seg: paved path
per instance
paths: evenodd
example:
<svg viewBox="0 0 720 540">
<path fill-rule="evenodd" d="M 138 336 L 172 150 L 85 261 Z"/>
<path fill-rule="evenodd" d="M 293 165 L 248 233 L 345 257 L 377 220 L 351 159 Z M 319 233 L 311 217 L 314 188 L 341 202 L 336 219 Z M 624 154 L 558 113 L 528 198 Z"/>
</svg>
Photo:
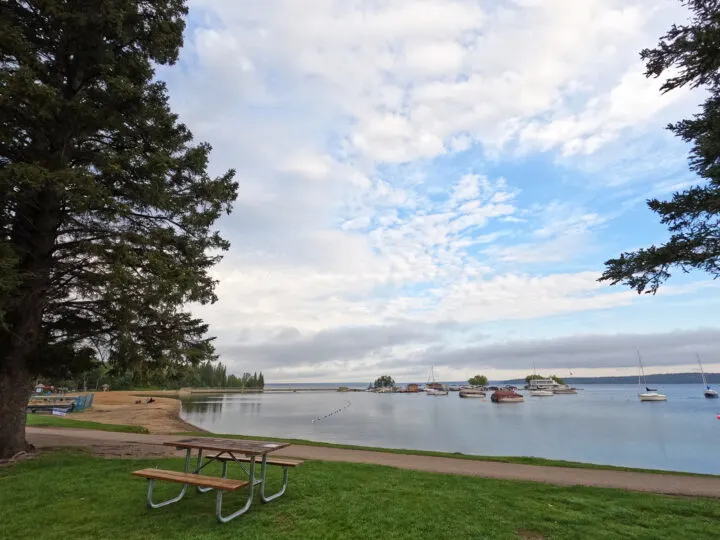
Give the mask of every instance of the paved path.
<svg viewBox="0 0 720 540">
<path fill-rule="evenodd" d="M 341 449 L 299 445 L 293 445 L 273 454 L 302 459 L 374 464 L 414 470 L 504 479 L 542 482 L 560 485 L 578 485 L 615 488 L 675 495 L 720 497 L 720 477 L 700 477 L 591 469 L 584 469 L 527 465 L 426 456 L 397 454 L 369 451 Z M 65 446 L 92 446 L 94 451 L 107 455 L 122 455 L 142 457 L 174 454 L 174 449 L 162 446 L 164 442 L 182 439 L 188 436 L 130 434 L 78 429 L 44 428 L 27 428 L 28 440 L 38 448 Z"/>
</svg>

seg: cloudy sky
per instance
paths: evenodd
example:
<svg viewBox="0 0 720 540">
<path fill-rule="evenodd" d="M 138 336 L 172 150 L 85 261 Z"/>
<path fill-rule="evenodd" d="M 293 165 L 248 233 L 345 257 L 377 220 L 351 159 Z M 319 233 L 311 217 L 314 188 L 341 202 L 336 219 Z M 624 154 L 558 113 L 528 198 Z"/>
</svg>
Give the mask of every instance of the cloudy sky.
<svg viewBox="0 0 720 540">
<path fill-rule="evenodd" d="M 660 95 L 658 81 L 645 79 L 638 51 L 654 44 L 672 22 L 683 22 L 688 16 L 677 0 L 193 0 L 180 63 L 157 74 L 168 83 L 172 105 L 198 138 L 213 144 L 212 171 L 237 168 L 240 190 L 234 213 L 219 224 L 233 246 L 217 270 L 219 303 L 197 311 L 211 323 L 222 359 L 234 371 L 263 369 L 268 381 L 366 381 L 386 372 L 403 381 L 426 379 L 431 363 L 443 380 L 462 379 L 477 372 L 496 378 L 525 375 L 533 366 L 562 375 L 635 374 L 635 348 L 639 347 L 651 372 L 692 369 L 696 350 L 710 368 L 720 369 L 719 285 L 700 274 L 678 275 L 654 297 L 596 283 L 607 257 L 665 239 L 665 232 L 643 202 L 650 196 L 663 197 L 694 182 L 686 164 L 687 148 L 662 127 L 692 113 L 704 96 L 695 90 Z"/>
</svg>

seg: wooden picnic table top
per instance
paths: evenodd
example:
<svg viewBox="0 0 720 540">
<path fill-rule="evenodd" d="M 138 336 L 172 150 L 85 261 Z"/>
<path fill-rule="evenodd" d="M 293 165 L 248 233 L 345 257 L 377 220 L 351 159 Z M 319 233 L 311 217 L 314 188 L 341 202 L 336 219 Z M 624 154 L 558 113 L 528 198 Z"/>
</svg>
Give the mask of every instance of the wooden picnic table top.
<svg viewBox="0 0 720 540">
<path fill-rule="evenodd" d="M 196 437 L 177 441 L 165 442 L 164 445 L 188 449 L 197 449 L 232 452 L 249 456 L 261 456 L 291 445 L 290 443 L 233 439 L 214 438 L 202 437 Z"/>
</svg>

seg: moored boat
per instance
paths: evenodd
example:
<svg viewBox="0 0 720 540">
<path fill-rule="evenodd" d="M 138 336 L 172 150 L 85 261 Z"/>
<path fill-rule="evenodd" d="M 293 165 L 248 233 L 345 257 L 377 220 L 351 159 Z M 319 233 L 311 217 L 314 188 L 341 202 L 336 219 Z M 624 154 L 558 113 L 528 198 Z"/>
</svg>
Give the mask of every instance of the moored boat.
<svg viewBox="0 0 720 540">
<path fill-rule="evenodd" d="M 494 392 L 491 396 L 491 401 L 497 403 L 518 403 L 524 401 L 524 397 L 520 394 L 510 389 L 501 389 Z"/>
<path fill-rule="evenodd" d="M 660 393 L 655 389 L 648 387 L 639 350 L 637 352 L 640 370 L 638 382 L 640 387 L 645 386 L 645 392 L 640 391 L 638 395 L 640 402 L 655 402 L 666 401 L 667 399 L 666 395 Z"/>
<path fill-rule="evenodd" d="M 427 395 L 436 396 L 445 396 L 449 393 L 446 387 L 442 384 L 436 381 L 435 376 L 434 370 L 434 366 L 431 366 L 431 369 L 428 383 L 426 385 L 425 391 Z"/>
<path fill-rule="evenodd" d="M 554 395 L 554 393 L 552 390 L 538 389 L 536 390 L 530 390 L 529 393 L 530 396 L 539 397 L 550 397 Z"/>
<path fill-rule="evenodd" d="M 459 393 L 459 398 L 485 398 L 486 394 L 484 391 L 475 389 L 462 389 Z"/>
<path fill-rule="evenodd" d="M 710 386 L 707 382 L 702 365 L 700 359 L 699 354 L 696 353 L 697 358 L 700 369 L 701 374 L 704 387 L 704 396 L 709 399 L 718 398 L 718 392 L 710 387 Z"/>
<path fill-rule="evenodd" d="M 567 385 L 561 385 L 551 390 L 555 394 L 577 394 L 577 390 L 574 388 Z"/>
</svg>

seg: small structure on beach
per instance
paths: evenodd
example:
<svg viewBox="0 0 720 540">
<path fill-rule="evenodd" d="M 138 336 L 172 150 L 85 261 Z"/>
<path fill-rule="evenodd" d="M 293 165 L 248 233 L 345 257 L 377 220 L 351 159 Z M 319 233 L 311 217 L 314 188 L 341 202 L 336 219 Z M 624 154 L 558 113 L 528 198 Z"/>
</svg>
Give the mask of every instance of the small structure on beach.
<svg viewBox="0 0 720 540">
<path fill-rule="evenodd" d="M 101 384 L 101 388 L 103 392 L 106 392 L 110 390 L 110 385 L 106 383 L 102 385 Z"/>
<path fill-rule="evenodd" d="M 54 387 L 52 386 L 46 385 L 39 383 L 35 385 L 34 393 L 37 394 L 47 394 L 54 393 Z"/>
</svg>

